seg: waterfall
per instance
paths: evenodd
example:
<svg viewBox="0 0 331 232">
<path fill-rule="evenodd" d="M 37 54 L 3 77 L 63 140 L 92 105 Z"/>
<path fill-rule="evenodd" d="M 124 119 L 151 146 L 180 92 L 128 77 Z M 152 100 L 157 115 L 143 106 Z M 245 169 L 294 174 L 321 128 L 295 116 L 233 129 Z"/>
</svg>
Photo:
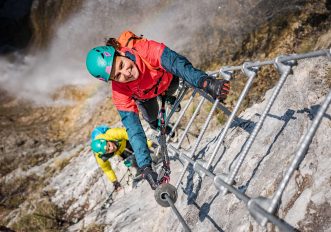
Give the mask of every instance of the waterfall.
<svg viewBox="0 0 331 232">
<path fill-rule="evenodd" d="M 162 42 L 171 48 L 184 54 L 195 64 L 200 65 L 220 57 L 222 53 L 218 46 L 225 40 L 235 44 L 240 44 L 242 35 L 256 26 L 258 21 L 264 21 L 262 16 L 257 20 L 252 21 L 252 9 L 263 1 L 253 0 L 244 3 L 240 0 L 233 1 L 227 0 L 189 0 L 184 2 L 171 0 L 164 1 L 144 0 L 134 2 L 127 0 L 95 0 L 91 1 L 85 0 L 52 0 L 42 1 L 34 0 L 31 9 L 31 22 L 33 34 L 33 38 L 28 52 L 16 52 L 14 61 L 4 57 L 0 58 L 0 84 L 1 88 L 18 97 L 32 101 L 38 104 L 53 104 L 51 95 L 60 88 L 67 85 L 73 85 L 77 86 L 90 84 L 95 85 L 99 82 L 90 77 L 85 67 L 85 57 L 90 48 L 98 45 L 102 45 L 106 37 L 116 37 L 123 31 L 129 29 L 148 38 Z M 229 39 L 232 35 L 236 35 L 234 39 Z M 263 14 L 264 10 L 258 10 Z"/>
</svg>

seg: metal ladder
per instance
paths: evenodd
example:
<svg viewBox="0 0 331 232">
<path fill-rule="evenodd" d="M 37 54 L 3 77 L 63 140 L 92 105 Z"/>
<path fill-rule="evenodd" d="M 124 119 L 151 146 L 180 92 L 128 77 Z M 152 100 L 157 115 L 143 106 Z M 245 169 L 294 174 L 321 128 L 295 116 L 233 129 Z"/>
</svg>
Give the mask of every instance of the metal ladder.
<svg viewBox="0 0 331 232">
<path fill-rule="evenodd" d="M 172 132 L 176 130 L 180 122 L 195 98 L 200 95 L 199 103 L 180 137 L 176 145 L 168 144 L 168 149 L 171 154 L 180 158 L 186 161 L 181 174 L 176 183 L 176 188 L 178 189 L 187 170 L 189 165 L 193 165 L 194 171 L 212 178 L 215 186 L 223 194 L 232 193 L 239 199 L 244 202 L 249 212 L 256 221 L 262 226 L 266 226 L 267 222 L 270 222 L 277 226 L 281 231 L 296 231 L 293 227 L 281 219 L 276 216 L 281 197 L 291 177 L 302 161 L 305 157 L 309 145 L 323 117 L 331 102 L 331 90 L 328 94 L 303 139 L 297 146 L 296 154 L 277 189 L 274 193 L 271 199 L 260 196 L 255 198 L 251 198 L 237 189 L 234 185 L 234 180 L 243 164 L 245 159 L 273 104 L 283 86 L 286 79 L 296 64 L 297 60 L 322 56 L 331 57 L 331 49 L 311 52 L 303 54 L 297 54 L 285 56 L 280 56 L 273 60 L 258 62 L 246 62 L 239 66 L 223 67 L 217 72 L 209 73 L 213 76 L 220 74 L 224 79 L 231 80 L 236 71 L 240 71 L 247 76 L 247 81 L 232 112 L 217 100 L 213 99 L 202 90 L 190 86 L 185 82 L 180 89 L 179 96 L 167 117 L 166 124 L 168 124 L 178 105 L 182 100 L 190 88 L 194 88 L 185 106 L 181 111 L 179 116 L 172 129 Z M 227 173 L 214 174 L 210 169 L 230 127 L 235 120 L 240 120 L 236 116 L 242 103 L 250 89 L 260 67 L 266 65 L 274 65 L 280 76 L 280 78 L 274 89 L 272 94 L 258 121 L 234 164 Z M 196 162 L 197 150 L 203 138 L 214 113 L 216 109 L 220 109 L 230 117 L 220 131 L 216 146 L 210 158 L 203 162 Z M 192 148 L 189 153 L 181 149 L 184 139 L 206 100 L 213 104 L 211 109 Z M 189 228 L 180 214 L 175 205 L 169 202 L 176 215 L 183 225 L 185 230 L 189 232 Z M 169 142 L 170 137 L 169 135 L 166 142 Z"/>
</svg>

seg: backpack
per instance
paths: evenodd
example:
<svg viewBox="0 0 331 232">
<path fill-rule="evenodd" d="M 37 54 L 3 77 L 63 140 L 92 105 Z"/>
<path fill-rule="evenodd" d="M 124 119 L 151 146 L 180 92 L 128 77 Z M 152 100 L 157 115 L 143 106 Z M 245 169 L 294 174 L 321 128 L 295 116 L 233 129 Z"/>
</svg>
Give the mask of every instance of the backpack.
<svg viewBox="0 0 331 232">
<path fill-rule="evenodd" d="M 118 37 L 117 41 L 121 47 L 121 48 L 126 47 L 134 50 L 138 52 L 135 48 L 135 45 L 140 42 L 143 41 L 147 41 L 147 39 L 142 36 L 144 35 L 138 36 L 133 33 L 134 32 L 129 31 L 125 31 Z M 157 70 L 160 68 L 158 67 L 154 67 L 142 57 L 138 54 L 143 61 L 150 70 Z"/>
<path fill-rule="evenodd" d="M 148 39 L 144 38 L 143 39 L 143 35 L 139 36 L 135 35 L 133 32 L 129 31 L 124 31 L 118 38 L 117 40 L 119 43 L 121 47 L 125 47 L 133 49 L 138 42 L 142 41 L 146 41 Z"/>
<path fill-rule="evenodd" d="M 95 128 L 94 129 L 92 132 L 91 136 L 91 140 L 93 141 L 97 135 L 98 136 L 100 134 L 105 134 L 108 129 L 110 129 L 110 127 L 106 125 L 100 125 Z"/>
</svg>

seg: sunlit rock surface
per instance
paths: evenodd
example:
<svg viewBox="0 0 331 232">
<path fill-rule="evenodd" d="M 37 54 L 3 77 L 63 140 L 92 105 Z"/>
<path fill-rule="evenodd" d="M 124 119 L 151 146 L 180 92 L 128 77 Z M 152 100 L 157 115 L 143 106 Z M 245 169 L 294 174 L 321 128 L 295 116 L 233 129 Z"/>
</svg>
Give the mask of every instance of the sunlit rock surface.
<svg viewBox="0 0 331 232">
<path fill-rule="evenodd" d="M 287 80 L 265 121 L 236 178 L 236 186 L 245 191 L 248 196 L 253 197 L 263 196 L 271 197 L 277 187 L 294 156 L 297 147 L 303 135 L 311 124 L 312 120 L 329 89 L 329 83 L 331 63 L 325 58 L 318 58 L 309 60 L 300 61 L 297 67 L 294 67 L 294 75 L 290 75 Z M 73 231 L 85 228 L 93 224 L 101 224 L 105 226 L 105 231 L 181 231 L 182 227 L 170 209 L 161 208 L 154 200 L 153 193 L 146 182 L 141 183 L 137 189 L 133 189 L 123 180 L 124 189 L 115 196 L 115 202 L 106 212 L 99 209 L 106 196 L 106 189 L 108 193 L 112 188 L 108 183 L 104 185 L 102 176 L 98 170 L 92 157 L 87 154 L 89 150 L 85 149 L 66 166 L 61 173 L 51 181 L 50 187 L 56 190 L 53 200 L 56 204 L 63 205 L 70 202 L 68 213 L 75 211 L 84 210 L 84 217 L 76 224 L 68 228 Z M 284 193 L 279 211 L 279 216 L 298 229 L 305 231 L 323 231 L 331 227 L 330 212 L 327 206 L 331 204 L 330 181 L 331 175 L 330 168 L 330 145 L 327 141 L 331 131 L 331 109 L 329 109 L 322 122 L 298 171 L 296 171 Z M 227 231 L 245 231 L 249 230 L 258 231 L 262 229 L 249 214 L 244 204 L 231 194 L 222 197 L 217 191 L 211 179 L 206 178 L 201 182 L 197 175 L 190 175 L 184 178 L 184 184 L 185 194 L 180 188 L 177 207 L 187 221 L 190 228 L 194 231 L 213 231 L 220 229 Z M 220 150 L 218 155 L 219 161 L 216 166 L 215 173 L 219 174 L 228 172 L 228 168 L 239 153 L 260 116 L 273 90 L 267 92 L 263 102 L 254 105 L 239 116 L 243 120 L 238 127 L 232 127 L 226 136 L 224 153 Z M 208 130 L 198 150 L 203 155 L 210 156 L 215 145 L 215 138 L 221 129 L 220 127 Z M 175 160 L 172 164 L 172 180 L 174 184 L 183 166 Z M 124 165 L 117 164 L 119 176 L 127 175 Z"/>
<path fill-rule="evenodd" d="M 330 1 L 268 1 L 192 1 L 188 4 L 172 1 L 143 1 L 127 14 L 131 1 L 89 1 L 75 0 L 69 1 L 35 1 L 31 18 L 36 41 L 24 52 L 15 52 L 0 59 L 0 224 L 21 231 L 69 230 L 78 231 L 182 231 L 182 227 L 171 210 L 160 208 L 154 200 L 153 193 L 146 182 L 140 183 L 137 189 L 132 189 L 127 170 L 119 160 L 114 160 L 114 166 L 125 188 L 116 195 L 114 204 L 106 211 L 101 212 L 100 208 L 112 187 L 98 168 L 89 150 L 90 134 L 93 127 L 99 124 L 118 125 L 119 117 L 111 101 L 111 91 L 106 84 L 92 80 L 85 69 L 85 54 L 90 47 L 103 42 L 103 37 L 116 36 L 129 25 L 133 31 L 163 42 L 180 52 L 204 69 L 216 70 L 223 65 L 236 65 L 248 60 L 264 60 L 274 58 L 280 54 L 301 53 L 319 49 L 330 48 Z M 251 197 L 263 196 L 271 197 L 293 157 L 298 142 L 311 123 L 321 102 L 331 86 L 330 61 L 319 58 L 299 62 L 298 66 L 294 68 L 294 76 L 289 76 L 265 123 L 249 153 L 236 179 L 237 186 Z M 311 145 L 306 158 L 286 189 L 277 215 L 302 231 L 327 231 L 330 226 L 330 166 L 329 157 L 330 113 L 329 109 Z M 197 175 L 191 170 L 185 179 L 176 204 L 192 231 L 262 231 L 241 202 L 232 195 L 221 196 L 207 177 L 201 184 Z M 258 119 L 272 91 L 265 92 L 275 84 L 279 77 L 271 69 L 261 69 L 244 108 L 256 103 L 240 115 L 242 120 L 238 127 L 231 127 L 225 141 L 225 153 L 222 149 L 218 155 L 215 173 L 226 173 L 233 160 L 239 153 Z M 198 149 L 201 155 L 210 156 L 222 126 L 217 123 L 225 119 L 216 115 Z M 200 114 L 200 119 L 194 124 L 183 146 L 191 150 L 209 108 L 208 104 Z M 226 102 L 229 107 L 233 106 L 246 79 L 241 76 L 233 80 L 231 93 Z M 183 165 L 175 160 L 172 164 L 172 183 L 176 182 Z M 181 134 L 190 114 L 183 119 L 177 134 Z M 108 22 L 101 15 L 116 16 Z M 147 134 L 151 134 L 148 125 L 144 124 Z M 268 230 L 273 231 L 274 227 L 269 225 Z M 121 20 L 124 14 L 126 21 Z M 173 142 L 178 142 L 178 136 Z"/>
</svg>

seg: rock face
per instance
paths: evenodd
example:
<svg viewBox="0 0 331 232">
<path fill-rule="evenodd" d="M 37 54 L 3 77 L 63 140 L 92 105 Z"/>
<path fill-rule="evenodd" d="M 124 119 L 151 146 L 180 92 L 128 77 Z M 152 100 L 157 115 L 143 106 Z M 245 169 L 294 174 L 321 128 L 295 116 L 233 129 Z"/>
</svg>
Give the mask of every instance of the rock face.
<svg viewBox="0 0 331 232">
<path fill-rule="evenodd" d="M 249 197 L 272 197 L 295 154 L 298 144 L 310 125 L 319 107 L 330 88 L 330 78 L 331 62 L 326 58 L 318 58 L 300 61 L 293 69 L 293 75 L 288 76 L 286 82 L 266 119 L 239 172 L 236 179 L 236 187 L 244 191 Z M 103 178 L 96 166 L 92 156 L 88 156 L 89 150 L 85 149 L 66 166 L 61 173 L 52 180 L 49 187 L 56 191 L 51 201 L 60 206 L 68 206 L 67 213 L 80 220 L 74 225 L 68 228 L 69 231 L 77 231 L 101 224 L 106 231 L 181 231 L 183 228 L 171 210 L 159 207 L 153 197 L 153 193 L 146 182 L 141 183 L 137 189 L 133 189 L 126 184 L 127 176 L 126 169 L 120 163 L 116 164 L 118 176 L 124 176 L 122 183 L 126 188 L 114 196 L 116 202 L 106 211 L 102 211 L 100 207 L 107 194 L 112 188 Z M 330 184 L 331 186 L 330 155 L 331 145 L 328 141 L 331 133 L 331 108 L 329 108 L 323 119 L 319 128 L 300 167 L 294 174 L 284 192 L 278 215 L 290 224 L 302 231 L 325 231 L 331 227 L 331 213 L 330 209 L 331 199 Z M 176 204 L 192 231 L 213 231 L 217 230 L 232 231 L 258 231 L 263 230 L 249 214 L 245 205 L 230 193 L 222 197 L 213 184 L 213 180 L 206 177 L 202 181 L 190 168 L 189 173 L 185 178 Z M 230 128 L 224 143 L 225 149 L 220 150 L 214 172 L 219 174 L 228 172 L 229 167 L 240 152 L 257 122 L 273 90 L 267 92 L 262 102 L 254 105 L 241 114 L 242 123 L 235 127 Z M 209 158 L 216 144 L 216 140 L 221 128 L 209 129 L 198 149 L 199 154 Z M 175 183 L 181 171 L 182 166 L 179 161 L 173 161 L 172 166 L 172 182 Z M 273 230 L 274 226 L 268 225 L 268 230 Z"/>
<path fill-rule="evenodd" d="M 11 93 L 5 84 L 9 82 L 15 94 L 22 94 L 26 90 L 41 101 L 52 100 L 60 105 L 37 106 L 0 93 L 0 225 L 19 231 L 44 231 L 50 228 L 56 231 L 182 231 L 182 226 L 170 209 L 160 208 L 154 200 L 153 193 L 146 182 L 141 182 L 136 189 L 132 189 L 130 174 L 118 159 L 111 161 L 125 189 L 114 195 L 115 203 L 107 210 L 100 210 L 101 206 L 113 188 L 98 168 L 89 148 L 89 135 L 93 127 L 101 123 L 112 125 L 120 119 L 112 104 L 108 88 L 92 84 L 86 87 L 78 86 L 87 74 L 83 67 L 83 51 L 93 43 L 100 40 L 100 31 L 95 20 L 100 19 L 102 27 L 109 28 L 97 9 L 104 13 L 113 11 L 113 7 L 100 7 L 100 3 L 108 6 L 109 1 L 49 1 L 33 1 L 40 6 L 34 13 L 40 23 L 47 27 L 43 17 L 38 17 L 47 6 L 50 13 L 54 12 L 53 7 L 58 6 L 66 16 L 72 5 L 83 6 L 83 14 L 75 15 L 70 22 L 59 29 L 58 37 L 48 51 L 51 60 L 39 55 L 36 60 L 22 57 L 21 64 L 1 61 L 1 88 Z M 198 59 L 197 64 L 206 65 L 211 61 L 228 64 L 239 63 L 245 60 L 263 60 L 294 51 L 298 53 L 330 47 L 330 1 L 270 1 L 229 1 L 229 5 L 220 10 L 218 1 L 203 1 L 207 7 L 200 12 L 200 5 L 195 6 L 205 21 L 193 14 L 198 21 L 212 25 L 212 29 L 200 25 L 185 28 L 185 24 L 193 25 L 188 16 L 181 13 L 180 3 L 157 1 L 150 5 L 151 9 L 171 9 L 165 15 L 177 22 L 173 25 L 180 29 L 174 33 L 164 33 L 164 29 L 172 32 L 174 29 L 161 27 L 163 22 L 149 20 L 151 27 L 144 21 L 133 29 L 162 28 L 162 33 L 156 33 L 172 44 L 179 46 L 179 38 L 193 40 L 181 47 L 190 58 Z M 293 158 L 298 143 L 309 126 L 331 85 L 330 60 L 318 58 L 301 61 L 288 78 L 236 177 L 236 186 L 251 197 L 272 197 Z M 322 122 L 299 169 L 294 174 L 284 193 L 278 216 L 302 231 L 326 231 L 331 227 L 330 196 L 330 124 L 330 108 Z M 181 187 L 176 205 L 193 231 L 263 231 L 249 214 L 244 204 L 232 195 L 220 196 L 211 179 L 205 178 L 202 183 L 191 167 Z M 261 115 L 264 107 L 273 90 L 266 92 L 277 80 L 274 69 L 261 69 L 244 107 L 259 101 L 240 115 L 241 121 L 231 128 L 226 137 L 223 149 L 219 152 L 214 172 L 218 174 L 226 173 L 240 152 Z M 222 127 L 216 122 L 221 121 L 217 114 L 197 150 L 206 160 L 211 155 Z M 209 104 L 193 127 L 184 145 L 188 150 L 194 146 L 194 141 L 208 112 Z M 238 76 L 233 80 L 231 94 L 227 100 L 227 105 L 233 106 L 240 88 L 247 79 Z M 70 53 L 70 58 L 77 58 L 78 66 L 67 65 L 66 55 L 72 41 L 77 42 L 83 49 L 75 49 L 80 55 Z M 256 26 L 255 21 L 260 15 L 261 23 L 267 18 L 271 20 L 255 30 L 245 40 L 237 31 L 251 31 Z M 172 184 L 176 182 L 183 166 L 178 160 L 172 162 Z M 247 28 L 238 22 L 244 19 L 236 16 L 232 21 L 224 20 L 241 5 L 238 15 L 244 13 L 247 17 Z M 98 33 L 86 32 L 86 21 L 81 19 L 86 19 Z M 126 10 L 128 1 L 116 1 L 121 7 L 120 14 Z M 72 81 L 77 78 L 77 82 L 71 82 L 65 87 L 57 82 L 63 79 Z M 39 89 L 31 88 L 31 83 L 37 83 L 47 96 L 38 93 Z M 181 133 L 191 114 L 181 124 L 177 134 Z M 137 12 L 146 12 L 145 4 L 141 4 Z M 46 46 L 49 42 L 46 35 L 40 43 Z M 48 65 L 36 65 L 40 60 L 46 60 Z M 274 231 L 275 227 L 268 224 L 268 231 Z M 137 18 L 130 14 L 132 20 L 137 23 Z M 59 17 L 64 14 L 56 14 L 52 19 Z M 283 17 L 287 10 L 292 13 Z M 224 32 L 228 37 L 219 36 Z M 189 15 L 194 11 L 187 9 Z M 221 29 L 227 25 L 229 30 Z M 237 29 L 232 31 L 234 23 Z M 247 4 L 251 10 L 247 12 Z"/>
<path fill-rule="evenodd" d="M 272 197 L 290 163 L 293 159 L 298 144 L 309 126 L 319 106 L 330 89 L 330 61 L 319 59 L 301 61 L 298 66 L 294 68 L 294 75 L 289 76 L 280 94 L 267 117 L 236 178 L 237 187 L 245 191 L 248 196 L 253 197 L 263 196 Z M 325 206 L 330 204 L 330 178 L 331 172 L 327 168 L 330 163 L 330 145 L 327 141 L 327 135 L 331 133 L 330 115 L 331 109 L 329 109 L 322 122 L 298 171 L 296 171 L 284 193 L 278 215 L 294 226 L 303 231 L 322 231 L 330 227 L 330 210 L 325 211 Z M 217 194 L 211 180 L 202 181 L 200 195 L 197 199 L 198 205 L 202 206 L 206 204 L 210 206 L 209 216 L 225 231 L 244 231 L 251 230 L 258 231 L 259 227 L 245 209 L 245 205 L 232 195 L 220 196 L 216 197 Z M 249 121 L 230 131 L 225 142 L 225 151 L 215 169 L 215 174 L 227 173 L 230 166 L 243 147 L 254 127 L 273 90 L 267 92 L 262 103 L 256 104 L 242 114 L 241 118 Z M 200 219 L 195 227 L 197 231 L 202 230 L 211 231 L 215 229 L 215 225 L 206 219 L 203 223 Z M 325 216 L 329 220 L 322 220 Z M 186 208 L 189 213 L 190 207 Z"/>
<path fill-rule="evenodd" d="M 39 199 L 32 201 L 21 201 L 11 213 L 6 216 L 7 226 L 14 226 L 20 215 L 20 211 L 28 210 L 32 211 L 46 199 L 64 211 L 60 218 L 67 230 L 74 231 L 101 228 L 107 231 L 182 231 L 181 225 L 170 209 L 160 208 L 154 200 L 153 193 L 146 182 L 140 183 L 137 189 L 132 189 L 129 174 L 119 160 L 112 161 L 118 175 L 125 187 L 122 191 L 115 195 L 113 204 L 107 211 L 99 209 L 112 188 L 98 168 L 90 152 L 88 139 L 74 146 L 63 147 L 58 141 L 43 140 L 34 143 L 34 133 L 27 134 L 21 127 L 23 134 L 6 135 L 10 130 L 3 131 L 3 153 L 15 153 L 14 147 L 22 147 L 21 156 L 28 155 L 33 151 L 42 151 L 31 164 L 25 162 L 19 170 L 15 170 L 15 159 L 1 169 L 4 175 L 1 179 L 2 183 L 8 184 L 13 180 L 21 180 L 25 183 L 40 183 L 31 187 L 33 197 Z M 286 81 L 265 122 L 247 156 L 236 178 L 236 186 L 245 192 L 250 197 L 271 197 L 278 186 L 294 155 L 299 142 L 309 126 L 330 87 L 330 75 L 331 63 L 326 57 L 300 61 Z M 330 148 L 329 137 L 331 130 L 331 110 L 328 109 L 303 161 L 299 169 L 293 176 L 283 195 L 278 215 L 293 226 L 303 231 L 326 231 L 331 225 L 330 198 Z M 248 212 L 244 204 L 232 195 L 220 196 L 211 179 L 205 177 L 202 183 L 191 167 L 185 178 L 176 204 L 192 231 L 258 231 L 262 230 Z M 261 103 L 255 104 L 239 116 L 243 120 L 235 127 L 231 127 L 224 142 L 225 148 L 220 150 L 215 167 L 215 174 L 227 173 L 229 168 L 242 149 L 260 116 L 274 89 L 267 92 Z M 199 154 L 207 159 L 211 155 L 222 127 L 212 125 L 198 148 Z M 18 189 L 13 188 L 11 195 L 7 195 L 2 184 L 1 200 L 7 204 L 7 197 L 14 196 L 25 188 L 31 191 L 23 182 Z M 175 183 L 182 169 L 182 164 L 178 161 L 172 161 L 172 183 Z M 3 126 L 13 120 L 20 122 L 31 122 L 31 117 L 19 117 L 13 113 L 13 117 L 4 117 Z M 31 116 L 47 121 L 42 112 L 35 111 Z M 192 147 L 195 142 L 191 140 L 186 142 L 185 147 Z M 32 150 L 36 143 L 39 149 Z M 269 224 L 268 228 L 272 231 L 274 227 Z M 46 126 L 41 131 L 48 131 Z M 39 197 L 41 187 L 43 191 Z"/>
</svg>

